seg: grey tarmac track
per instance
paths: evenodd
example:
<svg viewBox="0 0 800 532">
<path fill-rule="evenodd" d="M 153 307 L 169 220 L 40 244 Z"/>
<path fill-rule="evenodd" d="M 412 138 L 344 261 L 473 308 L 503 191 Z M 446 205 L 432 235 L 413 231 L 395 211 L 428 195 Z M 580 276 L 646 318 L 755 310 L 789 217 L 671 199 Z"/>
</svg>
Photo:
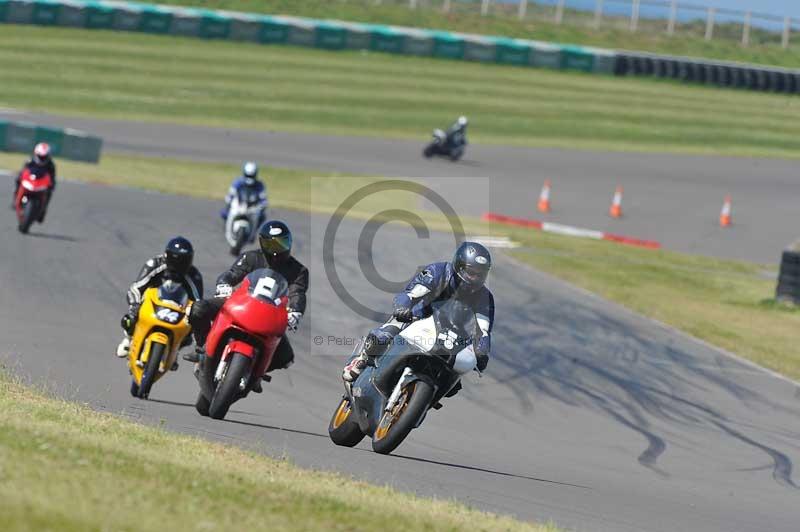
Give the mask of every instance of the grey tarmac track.
<svg viewBox="0 0 800 532">
<path fill-rule="evenodd" d="M 200 160 L 240 162 L 252 157 L 273 165 L 396 177 L 483 177 L 491 180 L 491 209 L 510 215 L 539 219 L 659 241 L 669 250 L 777 264 L 782 248 L 800 237 L 797 199 L 800 195 L 800 162 L 787 160 L 635 153 L 610 153 L 485 145 L 471 145 L 464 161 L 455 164 L 440 159 L 428 161 L 420 156 L 427 132 L 421 132 L 419 141 L 300 134 L 67 117 L 0 110 L 0 117 L 81 129 L 104 137 L 106 151 Z M 448 191 L 448 198 L 457 201 L 464 212 L 480 216 L 487 203 L 470 190 Z M 543 180 L 553 180 L 553 213 L 543 216 L 535 210 Z M 606 215 L 617 184 L 624 186 L 623 218 L 615 221 Z M 725 195 L 732 195 L 734 227 L 722 230 L 717 223 Z"/>
<path fill-rule="evenodd" d="M 333 470 L 438 498 L 452 497 L 474 506 L 527 519 L 552 520 L 562 526 L 584 531 L 796 531 L 800 516 L 798 477 L 792 466 L 800 457 L 800 390 L 789 381 L 776 378 L 499 255 L 490 282 L 498 303 L 493 360 L 485 377 L 470 376 L 463 392 L 429 417 L 391 457 L 374 455 L 365 441 L 354 449 L 337 448 L 327 439 L 326 426 L 340 395 L 339 372 L 349 348 L 332 345 L 327 336 L 353 340 L 373 325 L 342 305 L 324 276 L 320 251 L 327 218 L 291 212 L 279 213 L 296 229 L 299 257 L 312 268 L 309 312 L 300 332 L 292 337 L 299 358 L 291 370 L 278 372 L 263 393 L 236 403 L 226 422 L 201 418 L 192 407 L 197 389 L 188 364 L 156 385 L 149 402 L 131 399 L 125 363 L 112 355 L 120 336 L 118 321 L 125 309 L 124 292 L 143 261 L 176 232 L 191 237 L 197 248 L 197 262 L 209 282 L 229 264 L 215 202 L 67 182 L 61 185 L 45 226 L 34 226 L 31 236 L 18 235 L 11 211 L 0 217 L 0 282 L 4 292 L 0 309 L 0 353 L 11 368 L 67 397 L 146 423 L 163 423 L 167 428 L 290 458 L 301 466 Z M 374 250 L 378 271 L 395 281 L 407 278 L 418 264 L 431 259 L 446 259 L 453 242 L 443 233 L 421 241 L 405 226 L 382 227 Z M 345 285 L 356 298 L 375 308 L 385 307 L 390 299 L 362 280 L 354 246 L 363 225 L 357 220 L 345 220 L 337 237 L 335 261 Z M 321 347 L 311 339 L 322 336 Z"/>
</svg>

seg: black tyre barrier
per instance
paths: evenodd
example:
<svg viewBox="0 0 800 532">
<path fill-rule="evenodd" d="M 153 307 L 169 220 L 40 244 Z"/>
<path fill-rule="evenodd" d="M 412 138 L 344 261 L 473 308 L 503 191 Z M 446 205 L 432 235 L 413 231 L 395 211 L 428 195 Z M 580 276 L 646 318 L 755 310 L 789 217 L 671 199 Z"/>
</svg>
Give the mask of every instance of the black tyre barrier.
<svg viewBox="0 0 800 532">
<path fill-rule="evenodd" d="M 719 65 L 717 66 L 719 73 L 719 79 L 718 84 L 724 87 L 730 87 L 733 83 L 733 76 L 731 67 L 724 65 Z"/>
<path fill-rule="evenodd" d="M 654 73 L 656 77 L 662 78 L 669 77 L 668 70 L 669 69 L 668 62 L 660 58 L 656 58 L 654 61 L 655 72 Z"/>
<path fill-rule="evenodd" d="M 721 85 L 720 80 L 720 74 L 721 70 L 719 65 L 708 65 L 707 69 L 708 73 L 708 77 L 707 82 L 713 84 L 717 85 Z"/>
<path fill-rule="evenodd" d="M 692 82 L 696 80 L 695 64 L 691 63 L 681 63 L 681 79 L 687 82 Z"/>
<path fill-rule="evenodd" d="M 800 252 L 792 250 L 785 250 L 782 255 L 779 278 L 776 290 L 776 299 L 781 302 L 787 302 L 795 304 L 800 304 Z"/>
<path fill-rule="evenodd" d="M 621 54 L 617 56 L 614 66 L 614 75 L 619 76 L 623 76 L 628 74 L 630 65 L 628 56 Z"/>
<path fill-rule="evenodd" d="M 798 81 L 800 78 L 796 75 L 792 73 L 786 73 L 786 87 L 785 92 L 789 93 L 793 93 L 800 92 L 798 89 Z"/>
<path fill-rule="evenodd" d="M 648 54 L 626 53 L 618 53 L 613 70 L 615 75 L 620 76 L 629 75 L 679 79 L 685 82 L 711 84 L 722 87 L 732 87 L 744 89 L 785 93 L 800 93 L 800 72 L 783 69 L 761 68 L 754 65 L 743 65 L 711 62 Z"/>
<path fill-rule="evenodd" d="M 771 85 L 771 89 L 776 92 L 785 92 L 786 81 L 786 77 L 785 73 L 779 72 L 772 72 L 771 75 L 772 80 Z"/>
<path fill-rule="evenodd" d="M 696 76 L 696 81 L 699 83 L 708 83 L 710 76 L 709 71 L 712 66 L 702 63 L 696 63 L 694 64 Z"/>
</svg>

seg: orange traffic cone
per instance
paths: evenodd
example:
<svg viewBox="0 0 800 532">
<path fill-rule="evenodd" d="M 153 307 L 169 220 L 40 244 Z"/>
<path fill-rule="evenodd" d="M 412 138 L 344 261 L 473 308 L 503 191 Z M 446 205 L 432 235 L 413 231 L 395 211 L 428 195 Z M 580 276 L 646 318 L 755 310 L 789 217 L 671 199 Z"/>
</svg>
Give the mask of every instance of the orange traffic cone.
<svg viewBox="0 0 800 532">
<path fill-rule="evenodd" d="M 550 197 L 551 183 L 549 179 L 545 180 L 544 184 L 541 190 L 537 207 L 540 212 L 545 213 L 550 213 Z"/>
<path fill-rule="evenodd" d="M 615 193 L 613 197 L 612 204 L 609 211 L 609 215 L 614 218 L 622 218 L 622 209 L 621 205 L 622 201 L 623 189 L 621 186 L 617 186 Z"/>
<path fill-rule="evenodd" d="M 720 223 L 719 221 L 721 227 L 728 227 L 732 225 L 732 206 L 731 199 L 730 195 L 725 197 L 722 209 L 720 215 Z"/>
</svg>

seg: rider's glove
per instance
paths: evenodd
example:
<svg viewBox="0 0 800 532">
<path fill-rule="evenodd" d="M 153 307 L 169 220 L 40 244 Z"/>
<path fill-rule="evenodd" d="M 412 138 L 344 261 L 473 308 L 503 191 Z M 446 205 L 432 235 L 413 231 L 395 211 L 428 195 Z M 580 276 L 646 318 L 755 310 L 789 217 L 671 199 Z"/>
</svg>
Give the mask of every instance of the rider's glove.
<svg viewBox="0 0 800 532">
<path fill-rule="evenodd" d="M 288 328 L 293 331 L 297 330 L 300 324 L 303 315 L 301 312 L 293 311 L 289 311 L 288 316 Z"/>
<path fill-rule="evenodd" d="M 132 332 L 135 316 L 130 312 L 122 316 L 121 322 L 121 326 L 125 332 L 126 332 L 130 335 L 133 331 Z"/>
<path fill-rule="evenodd" d="M 490 357 L 486 354 L 478 354 L 476 355 L 477 363 L 477 369 L 481 372 L 485 371 L 486 368 L 488 364 L 489 358 Z"/>
<path fill-rule="evenodd" d="M 215 291 L 215 297 L 220 298 L 225 298 L 230 297 L 233 291 L 232 285 L 227 284 L 223 283 L 217 285 Z"/>
<path fill-rule="evenodd" d="M 404 306 L 399 305 L 394 308 L 393 312 L 393 316 L 397 321 L 405 323 L 409 323 L 413 320 L 413 316 L 412 309 Z"/>
</svg>

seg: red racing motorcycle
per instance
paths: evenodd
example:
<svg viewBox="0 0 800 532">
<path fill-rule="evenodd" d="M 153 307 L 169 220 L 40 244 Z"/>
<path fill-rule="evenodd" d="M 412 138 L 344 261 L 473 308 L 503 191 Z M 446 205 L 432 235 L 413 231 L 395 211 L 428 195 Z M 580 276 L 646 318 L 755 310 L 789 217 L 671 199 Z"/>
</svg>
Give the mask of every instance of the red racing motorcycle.
<svg viewBox="0 0 800 532">
<path fill-rule="evenodd" d="M 206 341 L 207 356 L 201 362 L 197 376 L 201 389 L 195 405 L 200 415 L 223 419 L 234 402 L 247 396 L 256 380 L 262 378 L 287 327 L 288 283 L 282 275 L 267 268 L 252 271 L 226 301 L 214 321 Z"/>
<path fill-rule="evenodd" d="M 39 175 L 31 173 L 29 169 L 25 168 L 20 176 L 20 184 L 17 191 L 15 201 L 15 208 L 18 221 L 18 228 L 20 232 L 24 234 L 28 232 L 33 222 L 42 219 L 47 202 L 47 195 L 52 185 L 52 179 L 49 174 Z"/>
</svg>

